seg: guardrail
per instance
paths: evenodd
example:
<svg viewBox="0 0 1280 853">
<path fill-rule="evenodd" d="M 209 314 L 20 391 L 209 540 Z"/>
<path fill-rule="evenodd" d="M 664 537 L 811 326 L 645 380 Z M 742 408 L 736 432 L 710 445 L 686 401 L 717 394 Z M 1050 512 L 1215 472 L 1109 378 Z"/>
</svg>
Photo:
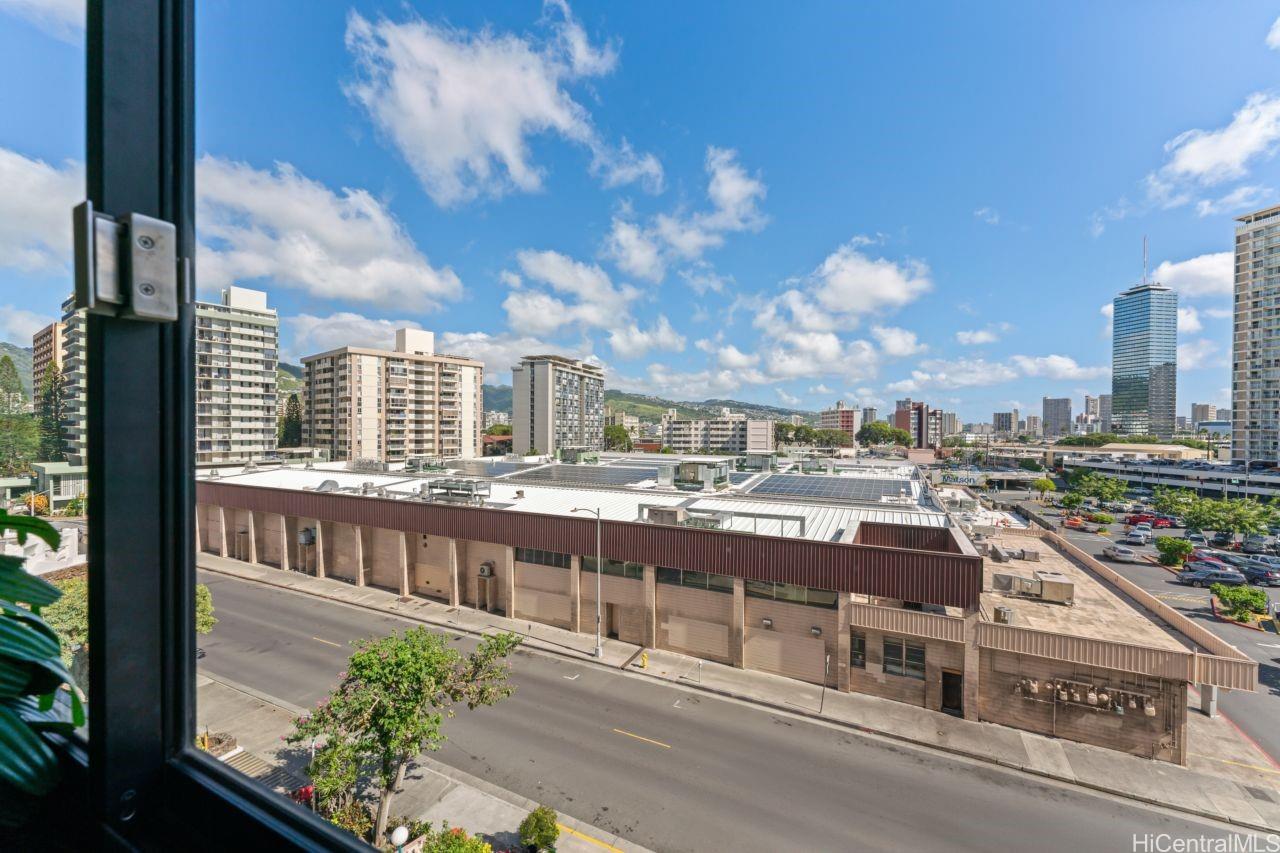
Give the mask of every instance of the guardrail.
<svg viewBox="0 0 1280 853">
<path fill-rule="evenodd" d="M 979 647 L 1122 671 L 1142 673 L 1158 677 L 1180 680 L 1192 680 L 1191 652 L 1076 636 L 1002 624 L 984 622 L 977 625 L 977 642 Z"/>
<path fill-rule="evenodd" d="M 924 613 L 916 611 L 857 603 L 852 603 L 850 618 L 852 626 L 884 631 L 890 633 L 922 637 L 960 643 L 965 642 L 965 622 L 963 618 Z"/>
</svg>

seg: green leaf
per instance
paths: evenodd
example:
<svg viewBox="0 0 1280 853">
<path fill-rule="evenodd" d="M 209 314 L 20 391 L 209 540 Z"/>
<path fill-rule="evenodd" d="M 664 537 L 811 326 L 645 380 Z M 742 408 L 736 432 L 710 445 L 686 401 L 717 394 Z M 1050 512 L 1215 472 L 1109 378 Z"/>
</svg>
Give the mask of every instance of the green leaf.
<svg viewBox="0 0 1280 853">
<path fill-rule="evenodd" d="M 31 516 L 10 515 L 5 509 L 0 509 L 0 533 L 6 530 L 15 530 L 19 544 L 24 544 L 28 535 L 34 535 L 46 542 L 52 548 L 57 548 L 60 543 L 60 536 L 56 529 L 45 520 Z"/>
<path fill-rule="evenodd" d="M 11 708 L 0 703 L 0 781 L 33 795 L 40 796 L 47 794 L 55 786 L 58 776 L 57 757 L 43 739 Z"/>
<path fill-rule="evenodd" d="M 29 662 L 22 662 L 7 660 L 0 656 L 0 698 L 18 696 L 25 692 L 31 680 L 33 665 Z"/>
<path fill-rule="evenodd" d="M 0 556 L 0 598 L 12 602 L 21 602 L 37 607 L 48 605 L 58 600 L 62 594 L 56 587 L 41 578 L 29 574 L 23 569 L 21 559 L 9 556 Z"/>
<path fill-rule="evenodd" d="M 60 645 L 55 635 L 51 636 L 38 629 L 42 626 L 47 628 L 39 617 L 28 613 L 40 624 L 36 625 L 7 612 L 0 616 L 0 656 L 36 662 L 42 662 L 51 658 L 58 658 L 60 654 Z"/>
<path fill-rule="evenodd" d="M 39 697 L 25 696 L 2 703 L 12 709 L 36 731 L 53 731 L 63 734 L 72 733 L 76 727 L 66 716 L 63 707 L 54 703 L 55 694 L 49 693 Z M 49 708 L 42 707 L 47 696 L 49 703 Z"/>
</svg>

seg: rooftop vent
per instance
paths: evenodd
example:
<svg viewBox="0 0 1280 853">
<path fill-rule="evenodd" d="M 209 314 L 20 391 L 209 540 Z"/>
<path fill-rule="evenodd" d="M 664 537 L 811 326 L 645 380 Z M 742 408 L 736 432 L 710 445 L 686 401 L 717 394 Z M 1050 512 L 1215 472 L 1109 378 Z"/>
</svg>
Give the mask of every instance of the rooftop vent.
<svg viewBox="0 0 1280 853">
<path fill-rule="evenodd" d="M 316 492 L 338 492 L 340 489 L 339 483 L 335 480 L 331 479 L 327 479 L 320 483 L 316 488 Z"/>
<path fill-rule="evenodd" d="M 649 507 L 648 512 L 648 519 L 649 523 L 675 526 L 680 525 L 687 521 L 689 512 L 683 507 Z"/>
</svg>

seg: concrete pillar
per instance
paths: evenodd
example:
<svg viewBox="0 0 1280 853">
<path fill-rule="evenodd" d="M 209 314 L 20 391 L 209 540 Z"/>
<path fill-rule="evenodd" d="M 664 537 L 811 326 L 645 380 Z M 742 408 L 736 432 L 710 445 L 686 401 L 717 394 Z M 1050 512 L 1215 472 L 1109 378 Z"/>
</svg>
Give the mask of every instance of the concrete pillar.
<svg viewBox="0 0 1280 853">
<path fill-rule="evenodd" d="M 356 561 L 355 583 L 357 587 L 362 587 L 366 585 L 366 563 L 364 541 L 364 532 L 362 527 L 357 525 L 352 525 L 354 534 Z"/>
<path fill-rule="evenodd" d="M 732 614 L 730 630 L 730 655 L 732 665 L 739 668 L 744 668 L 745 620 L 745 581 L 741 578 L 734 578 Z"/>
<path fill-rule="evenodd" d="M 503 578 L 505 615 L 509 618 L 515 618 L 516 602 L 516 595 L 514 547 L 508 545 L 505 549 L 505 569 Z"/>
<path fill-rule="evenodd" d="M 1211 718 L 1216 717 L 1218 713 L 1218 687 L 1215 685 L 1199 684 L 1198 687 L 1201 702 L 1200 709 L 1202 713 Z"/>
<path fill-rule="evenodd" d="M 411 590 L 410 573 L 410 565 L 408 557 L 410 546 L 409 538 L 410 534 L 407 532 L 402 532 L 400 537 L 399 554 L 400 582 L 400 595 L 403 597 L 409 597 Z"/>
<path fill-rule="evenodd" d="M 851 594 L 841 592 L 838 598 L 838 610 L 836 656 L 836 669 L 837 689 L 844 692 L 849 692 L 850 676 L 849 672 L 851 648 Z"/>
<path fill-rule="evenodd" d="M 460 573 L 458 547 L 458 541 L 452 537 L 448 541 L 449 598 L 449 606 L 454 607 L 461 606 L 461 594 L 459 578 Z"/>
<path fill-rule="evenodd" d="M 219 520 L 219 529 L 218 552 L 220 556 L 224 558 L 228 556 L 227 535 L 227 517 L 225 507 L 218 506 Z"/>
<path fill-rule="evenodd" d="M 980 616 L 976 611 L 965 615 L 964 638 L 963 701 L 963 718 L 969 720 L 978 720 L 980 652 L 977 641 L 977 626 Z"/>
<path fill-rule="evenodd" d="M 289 529 L 288 520 L 285 515 L 280 515 L 279 519 L 280 543 L 279 547 L 280 551 L 280 567 L 282 571 L 289 571 L 291 567 L 290 564 L 290 555 L 291 539 L 289 535 Z"/>
<path fill-rule="evenodd" d="M 642 628 L 642 645 L 649 648 L 656 648 L 656 612 L 657 608 L 656 597 L 656 567 L 651 565 L 644 565 L 643 570 L 644 602 L 644 620 Z"/>
<path fill-rule="evenodd" d="M 581 600 L 580 596 L 581 582 L 581 559 L 579 555 L 572 555 L 571 560 L 569 589 L 570 623 L 570 630 L 574 632 L 581 632 Z"/>
<path fill-rule="evenodd" d="M 318 519 L 314 519 L 314 542 L 313 547 L 315 559 L 315 576 L 318 578 L 326 578 L 326 572 L 324 544 L 323 523 Z"/>
<path fill-rule="evenodd" d="M 252 511 L 248 511 L 248 544 L 249 562 L 253 565 L 258 565 L 257 534 L 257 527 L 256 514 Z"/>
<path fill-rule="evenodd" d="M 197 553 L 204 551 L 204 543 L 201 538 L 202 526 L 201 520 L 202 516 L 206 510 L 206 506 L 197 504 L 195 512 L 195 521 L 194 526 L 195 540 L 197 547 Z"/>
</svg>

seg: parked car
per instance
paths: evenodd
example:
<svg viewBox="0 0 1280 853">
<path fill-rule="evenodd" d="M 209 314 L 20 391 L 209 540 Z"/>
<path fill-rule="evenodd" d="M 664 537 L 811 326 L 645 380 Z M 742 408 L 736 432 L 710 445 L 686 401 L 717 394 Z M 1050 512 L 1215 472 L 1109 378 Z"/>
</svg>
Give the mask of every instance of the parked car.
<svg viewBox="0 0 1280 853">
<path fill-rule="evenodd" d="M 1149 544 L 1150 540 L 1150 535 L 1143 531 L 1136 530 L 1132 531 L 1119 541 L 1126 545 L 1132 545 L 1145 546 Z"/>
<path fill-rule="evenodd" d="M 1235 541 L 1234 534 L 1229 532 L 1216 532 L 1210 540 L 1210 543 L 1216 547 L 1230 547 L 1235 545 Z"/>
<path fill-rule="evenodd" d="M 1117 544 L 1109 546 L 1103 549 L 1103 556 L 1118 562 L 1136 562 L 1140 561 L 1140 557 L 1137 552 L 1132 549 Z"/>
<path fill-rule="evenodd" d="M 1227 565 L 1242 571 L 1247 566 L 1255 565 L 1251 557 L 1242 554 L 1226 552 L 1214 552 L 1214 559 Z"/>
<path fill-rule="evenodd" d="M 1280 586 L 1280 569 L 1257 564 L 1247 564 L 1237 568 L 1244 574 L 1249 583 L 1261 586 Z"/>
<path fill-rule="evenodd" d="M 1244 537 L 1241 550 L 1247 554 L 1261 554 L 1265 552 L 1267 545 L 1265 538 L 1260 536 L 1252 535 Z"/>
<path fill-rule="evenodd" d="M 1244 562 L 1254 565 L 1260 565 L 1280 570 L 1280 558 L 1272 555 L 1250 555 L 1241 557 Z"/>
<path fill-rule="evenodd" d="M 1244 574 L 1233 569 L 1227 569 L 1221 564 L 1211 563 L 1204 561 L 1195 561 L 1186 565 L 1176 576 L 1177 582 L 1195 587 L 1208 587 L 1215 583 L 1220 583 L 1231 586 L 1239 586 L 1247 584 L 1247 580 Z"/>
<path fill-rule="evenodd" d="M 1125 517 L 1125 523 L 1132 526 L 1143 524 L 1152 524 L 1155 520 L 1155 515 L 1148 513 L 1135 513 Z"/>
<path fill-rule="evenodd" d="M 1195 544 L 1206 545 L 1208 544 L 1205 536 L 1201 533 L 1197 531 L 1189 531 L 1184 534 L 1184 539 Z"/>
<path fill-rule="evenodd" d="M 1226 561 L 1221 553 L 1207 548 L 1196 548 L 1188 559 L 1188 563 L 1197 561 L 1214 563 L 1224 567 L 1228 565 Z"/>
</svg>

